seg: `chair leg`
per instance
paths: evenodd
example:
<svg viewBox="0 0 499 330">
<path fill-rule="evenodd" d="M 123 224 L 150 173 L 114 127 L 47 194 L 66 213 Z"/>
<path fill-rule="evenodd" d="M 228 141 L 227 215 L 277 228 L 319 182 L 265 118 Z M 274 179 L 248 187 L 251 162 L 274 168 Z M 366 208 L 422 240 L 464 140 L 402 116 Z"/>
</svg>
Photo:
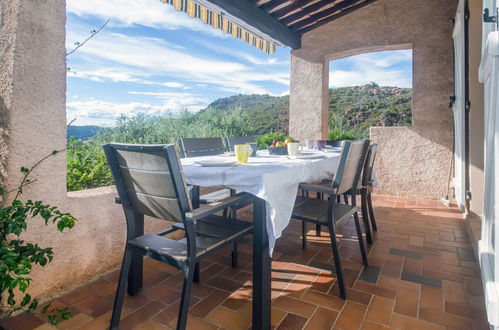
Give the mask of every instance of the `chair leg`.
<svg viewBox="0 0 499 330">
<path fill-rule="evenodd" d="M 337 202 L 337 203 L 341 203 L 341 196 L 339 195 L 338 194 L 336 198 Z"/>
<path fill-rule="evenodd" d="M 349 195 L 345 194 L 343 195 L 345 204 L 349 205 L 347 204 L 349 204 L 348 196 Z"/>
<path fill-rule="evenodd" d="M 339 287 L 340 292 L 340 296 L 342 299 L 346 299 L 346 291 L 343 276 L 340 257 L 337 244 L 336 236 L 335 232 L 334 227 L 329 226 L 329 231 L 331 243 L 331 245 L 334 261 L 337 279 Z"/>
<path fill-rule="evenodd" d="M 194 269 L 193 282 L 198 283 L 200 282 L 200 262 L 196 262 L 198 263 L 195 263 Z"/>
<path fill-rule="evenodd" d="M 368 244 L 372 244 L 373 240 L 369 223 L 369 219 L 367 207 L 367 193 L 366 189 L 362 189 L 361 192 L 361 207 L 362 217 L 366 234 L 366 239 Z"/>
<path fill-rule="evenodd" d="M 119 325 L 122 307 L 124 299 L 124 296 L 127 284 L 127 280 L 131 264 L 132 254 L 129 249 L 125 248 L 125 251 L 119 278 L 117 292 L 115 297 L 112 315 L 110 329 L 118 329 Z"/>
<path fill-rule="evenodd" d="M 184 275 L 184 280 L 181 298 L 179 311 L 177 325 L 177 330 L 184 330 L 186 327 L 190 298 L 192 286 L 195 270 L 195 266 L 192 264 L 187 266 Z"/>
<path fill-rule="evenodd" d="M 358 214 L 356 211 L 354 214 L 354 220 L 358 238 L 359 245 L 361 252 L 363 264 L 368 267 L 368 263 L 367 256 L 364 244 L 362 233 L 359 220 Z"/>
<path fill-rule="evenodd" d="M 316 236 L 319 237 L 321 236 L 321 226 L 320 224 L 316 224 Z M 323 194 L 319 192 L 318 191 L 316 199 L 322 200 L 323 198 Z"/>
<path fill-rule="evenodd" d="M 238 266 L 238 246 L 237 242 L 233 242 L 235 243 L 232 243 L 231 261 L 231 264 L 232 268 L 237 268 Z"/>
<path fill-rule="evenodd" d="M 306 233 L 307 229 L 306 227 L 307 225 L 305 221 L 302 221 L 302 249 L 304 249 L 305 250 L 307 246 L 307 237 Z"/>
<path fill-rule="evenodd" d="M 367 199 L 369 212 L 369 216 L 373 230 L 373 231 L 377 231 L 376 221 L 375 218 L 372 203 L 371 193 L 369 191 L 367 194 Z"/>
</svg>

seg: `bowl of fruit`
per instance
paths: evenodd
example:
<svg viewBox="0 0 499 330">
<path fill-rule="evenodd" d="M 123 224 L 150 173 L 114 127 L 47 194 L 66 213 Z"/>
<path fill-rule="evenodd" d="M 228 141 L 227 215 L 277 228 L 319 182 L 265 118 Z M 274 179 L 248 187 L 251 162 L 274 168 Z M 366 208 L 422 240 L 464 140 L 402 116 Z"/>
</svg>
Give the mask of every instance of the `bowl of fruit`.
<svg viewBox="0 0 499 330">
<path fill-rule="evenodd" d="M 291 142 L 293 142 L 293 140 L 289 138 L 285 138 L 287 139 L 274 139 L 268 149 L 270 155 L 287 155 L 288 153 L 287 148 L 287 144 Z"/>
</svg>

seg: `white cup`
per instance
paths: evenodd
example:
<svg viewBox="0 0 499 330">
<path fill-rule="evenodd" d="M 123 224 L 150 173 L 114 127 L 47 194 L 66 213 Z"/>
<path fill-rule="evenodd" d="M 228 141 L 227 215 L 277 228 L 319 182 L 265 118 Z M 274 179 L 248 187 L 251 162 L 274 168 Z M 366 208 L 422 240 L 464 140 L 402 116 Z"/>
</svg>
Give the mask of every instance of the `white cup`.
<svg viewBox="0 0 499 330">
<path fill-rule="evenodd" d="M 290 142 L 292 143 L 288 143 L 287 147 L 288 151 L 288 155 L 295 156 L 299 154 L 301 147 L 300 149 L 300 144 L 297 142 Z"/>
</svg>

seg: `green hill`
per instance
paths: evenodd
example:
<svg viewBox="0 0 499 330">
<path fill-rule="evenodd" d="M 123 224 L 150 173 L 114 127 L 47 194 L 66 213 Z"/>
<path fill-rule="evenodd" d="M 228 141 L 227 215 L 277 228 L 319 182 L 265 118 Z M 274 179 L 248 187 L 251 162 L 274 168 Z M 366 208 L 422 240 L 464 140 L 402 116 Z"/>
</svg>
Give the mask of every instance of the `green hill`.
<svg viewBox="0 0 499 330">
<path fill-rule="evenodd" d="M 289 96 L 285 96 L 279 97 L 267 95 L 242 95 L 240 94 L 232 96 L 218 99 L 210 104 L 204 111 L 210 109 L 214 109 L 220 111 L 230 111 L 238 108 L 247 113 L 251 120 L 251 124 L 256 130 L 256 134 L 258 135 L 273 131 L 288 131 L 288 125 Z"/>
<path fill-rule="evenodd" d="M 329 90 L 329 120 L 330 128 L 337 128 L 344 132 L 367 138 L 369 126 L 391 126 L 410 125 L 412 120 L 411 110 L 412 106 L 412 88 L 406 88 L 379 86 L 373 83 L 362 86 L 346 87 Z M 289 96 L 251 95 L 236 95 L 216 100 L 204 110 L 213 109 L 224 112 L 239 109 L 247 113 L 253 126 L 261 134 L 272 131 L 287 131 L 288 125 Z"/>
</svg>

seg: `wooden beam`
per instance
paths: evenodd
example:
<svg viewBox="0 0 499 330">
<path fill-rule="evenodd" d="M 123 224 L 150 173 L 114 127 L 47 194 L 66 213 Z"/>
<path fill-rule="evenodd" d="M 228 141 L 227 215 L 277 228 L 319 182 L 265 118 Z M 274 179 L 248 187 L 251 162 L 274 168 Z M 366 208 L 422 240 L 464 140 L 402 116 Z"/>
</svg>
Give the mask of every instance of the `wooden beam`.
<svg viewBox="0 0 499 330">
<path fill-rule="evenodd" d="M 296 0 L 291 4 L 287 6 L 275 11 L 271 13 L 272 15 L 280 20 L 281 20 L 281 18 L 298 9 L 300 9 L 315 1 L 316 0 Z"/>
<path fill-rule="evenodd" d="M 337 4 L 339 0 L 323 0 L 310 5 L 302 9 L 302 10 L 294 14 L 287 16 L 280 20 L 282 22 L 287 25 L 299 20 L 312 13 L 315 12 L 328 5 L 335 4 Z"/>
<path fill-rule="evenodd" d="M 304 28 L 298 31 L 301 34 L 308 32 L 317 28 L 323 25 L 335 20 L 348 14 L 356 10 L 373 3 L 378 0 L 367 0 L 362 3 L 357 5 L 352 6 L 344 10 L 343 10 L 338 14 L 324 19 L 318 22 L 317 23 Z"/>
<path fill-rule="evenodd" d="M 294 49 L 297 49 L 301 47 L 301 37 L 296 33 L 290 29 L 266 12 L 258 7 L 252 2 L 248 0 L 196 0 L 198 3 L 216 11 L 226 14 L 228 18 L 233 18 L 260 32 L 263 36 L 267 36 L 281 43 Z"/>
<path fill-rule="evenodd" d="M 259 7 L 268 12 L 280 6 L 289 2 L 292 2 L 289 0 L 272 0 L 268 2 Z"/>
<path fill-rule="evenodd" d="M 311 15 L 307 18 L 294 23 L 289 26 L 292 30 L 296 31 L 311 24 L 315 23 L 341 10 L 345 9 L 350 6 L 354 5 L 362 0 L 345 0 L 327 9 L 320 11 L 315 14 Z"/>
</svg>

